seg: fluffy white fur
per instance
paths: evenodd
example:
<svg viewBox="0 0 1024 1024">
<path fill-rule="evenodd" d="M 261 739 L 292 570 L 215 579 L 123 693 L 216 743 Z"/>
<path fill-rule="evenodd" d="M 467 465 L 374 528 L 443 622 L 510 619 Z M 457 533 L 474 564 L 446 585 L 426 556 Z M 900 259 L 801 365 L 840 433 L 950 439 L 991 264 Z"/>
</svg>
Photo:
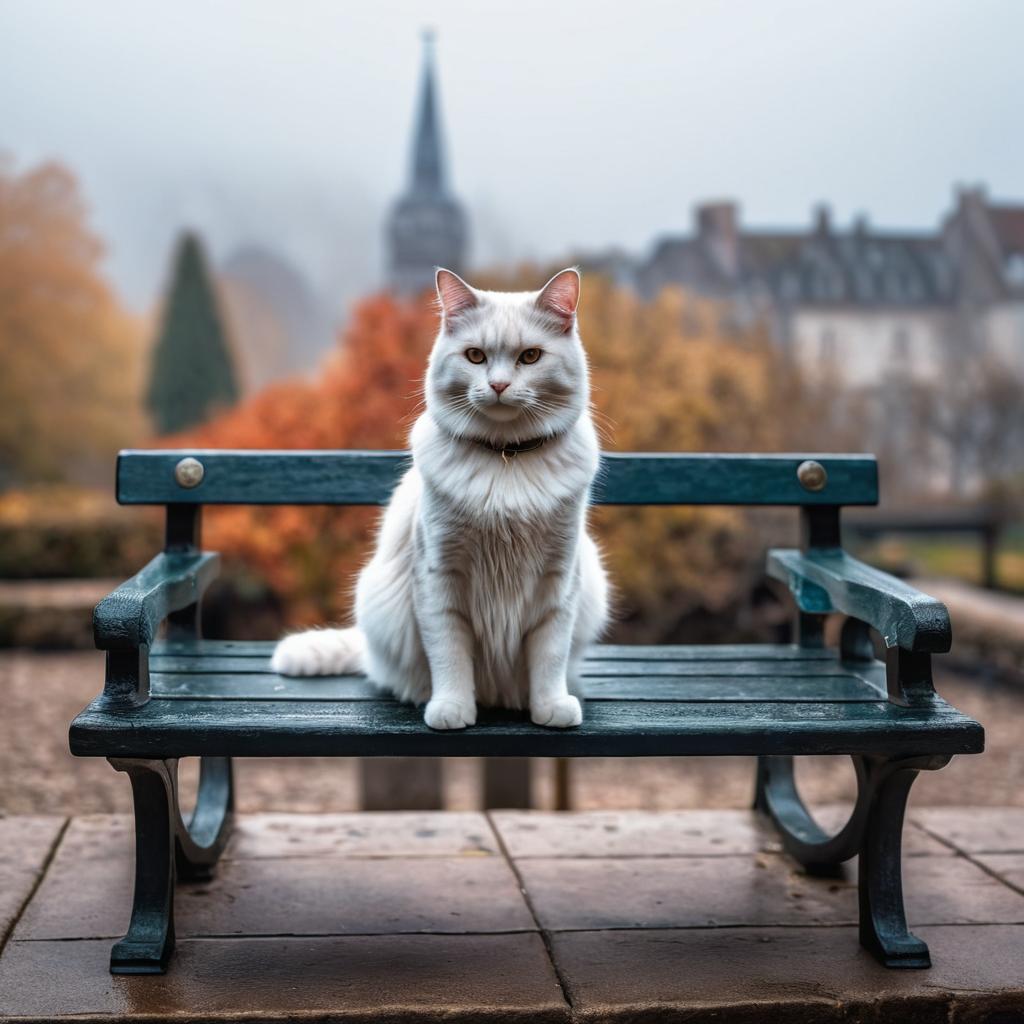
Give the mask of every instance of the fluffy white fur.
<svg viewBox="0 0 1024 1024">
<path fill-rule="evenodd" d="M 360 671 L 401 700 L 426 704 L 425 722 L 434 729 L 458 729 L 475 724 L 477 705 L 528 708 L 535 724 L 566 728 L 582 722 L 578 669 L 586 648 L 601 633 L 607 618 L 608 587 L 598 550 L 585 528 L 588 492 L 599 462 L 599 446 L 590 414 L 586 358 L 575 323 L 580 281 L 575 270 L 562 271 L 538 293 L 500 293 L 475 290 L 449 271 L 437 272 L 442 319 L 425 380 L 426 409 L 411 431 L 412 466 L 398 486 L 383 517 L 375 553 L 358 578 L 355 628 L 316 630 L 285 637 L 275 649 L 271 667 L 286 675 L 328 675 Z M 479 443 L 519 444 L 543 437 L 548 439 L 535 450 L 505 456 Z"/>
</svg>

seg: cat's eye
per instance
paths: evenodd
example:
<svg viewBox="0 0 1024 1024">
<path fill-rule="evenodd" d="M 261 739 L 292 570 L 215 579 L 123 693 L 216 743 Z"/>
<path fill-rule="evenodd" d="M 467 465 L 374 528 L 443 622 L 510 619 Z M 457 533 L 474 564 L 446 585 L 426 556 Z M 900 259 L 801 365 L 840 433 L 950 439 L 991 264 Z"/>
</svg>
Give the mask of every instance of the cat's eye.
<svg viewBox="0 0 1024 1024">
<path fill-rule="evenodd" d="M 542 354 L 540 348 L 527 348 L 520 354 L 519 361 L 527 365 L 535 363 L 538 361 Z"/>
<path fill-rule="evenodd" d="M 478 348 L 468 348 L 465 353 L 466 358 L 473 364 L 480 364 L 486 362 L 486 356 L 484 352 Z"/>
</svg>

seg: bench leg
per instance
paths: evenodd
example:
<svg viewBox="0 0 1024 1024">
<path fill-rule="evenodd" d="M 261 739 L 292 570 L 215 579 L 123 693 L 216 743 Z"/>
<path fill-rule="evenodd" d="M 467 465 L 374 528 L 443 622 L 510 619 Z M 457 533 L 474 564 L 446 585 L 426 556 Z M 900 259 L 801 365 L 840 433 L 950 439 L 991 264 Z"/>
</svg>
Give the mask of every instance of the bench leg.
<svg viewBox="0 0 1024 1024">
<path fill-rule="evenodd" d="M 949 762 L 949 756 L 927 758 L 863 758 L 866 784 L 858 800 L 866 799 L 868 804 L 864 832 L 858 865 L 859 931 L 861 945 L 875 956 L 884 966 L 892 968 L 926 968 L 932 965 L 927 945 L 910 932 L 906 921 L 902 883 L 902 832 L 906 802 L 912 785 L 919 771 L 939 769 Z"/>
<path fill-rule="evenodd" d="M 115 770 L 127 772 L 132 785 L 136 832 L 136 857 L 133 908 L 128 932 L 111 950 L 110 972 L 116 974 L 144 974 L 163 973 L 174 947 L 173 893 L 175 877 L 175 831 L 173 817 L 175 790 L 173 771 L 168 762 L 157 760 L 113 759 L 109 760 Z"/>
<path fill-rule="evenodd" d="M 233 820 L 234 796 L 232 763 L 229 757 L 203 757 L 200 761 L 200 775 L 195 807 L 187 824 L 182 820 L 179 808 L 176 765 L 172 774 L 175 796 L 173 809 L 175 822 L 175 838 L 177 877 L 183 880 L 209 880 L 230 836 Z"/>
<path fill-rule="evenodd" d="M 888 968 L 925 968 L 931 966 L 927 945 L 909 931 L 906 920 L 902 884 L 902 833 L 905 809 L 911 787 L 919 771 L 939 769 L 949 762 L 949 756 L 907 758 L 853 757 L 858 783 L 857 801 L 848 823 L 834 836 L 828 836 L 814 820 L 803 803 L 797 790 L 791 756 L 759 757 L 754 809 L 765 814 L 778 830 L 785 850 L 812 875 L 833 873 L 841 862 L 858 854 L 859 933 L 861 944 Z"/>
<path fill-rule="evenodd" d="M 109 759 L 114 768 L 127 773 L 132 783 L 136 831 L 136 852 L 134 902 L 128 934 L 112 948 L 110 970 L 116 974 L 164 973 L 175 944 L 173 905 L 175 880 L 208 880 L 228 840 L 233 818 L 233 778 L 230 758 L 203 757 L 200 764 L 200 777 L 195 808 L 187 824 L 180 813 L 177 760 Z"/>
<path fill-rule="evenodd" d="M 778 831 L 784 848 L 809 874 L 835 876 L 839 871 L 840 865 L 857 854 L 861 844 L 868 806 L 865 796 L 864 768 L 860 759 L 854 758 L 858 784 L 858 798 L 850 818 L 839 832 L 831 837 L 819 826 L 802 801 L 796 783 L 793 757 L 788 755 L 758 757 L 754 809 L 766 815 Z"/>
</svg>

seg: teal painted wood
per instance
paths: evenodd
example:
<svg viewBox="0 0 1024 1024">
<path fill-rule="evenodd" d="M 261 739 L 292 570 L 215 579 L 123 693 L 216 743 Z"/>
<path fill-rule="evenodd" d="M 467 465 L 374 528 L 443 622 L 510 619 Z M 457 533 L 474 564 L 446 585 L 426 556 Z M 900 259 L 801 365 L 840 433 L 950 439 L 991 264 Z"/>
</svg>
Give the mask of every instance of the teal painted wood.
<svg viewBox="0 0 1024 1024">
<path fill-rule="evenodd" d="M 582 726 L 571 730 L 549 730 L 531 724 L 523 712 L 482 711 L 476 727 L 459 732 L 434 732 L 424 725 L 421 709 L 388 701 L 246 701 L 152 700 L 132 708 L 111 709 L 100 700 L 92 703 L 71 725 L 71 752 L 77 755 L 153 758 L 211 755 L 238 756 L 638 756 L 802 754 L 879 754 L 907 756 L 980 752 L 984 744 L 981 727 L 937 697 L 927 704 L 905 707 L 889 702 L 688 702 L 605 700 L 588 703 Z"/>
<path fill-rule="evenodd" d="M 853 671 L 798 675 L 772 674 L 732 676 L 705 675 L 653 676 L 607 674 L 587 677 L 585 687 L 587 702 L 604 700 L 732 702 L 741 701 L 775 702 L 824 701 L 877 701 L 886 699 L 884 687 L 884 666 L 876 662 L 873 672 L 869 666 L 859 674 Z M 152 699 L 221 700 L 308 700 L 321 701 L 368 700 L 389 702 L 393 699 L 385 695 L 364 677 L 358 675 L 318 678 L 285 679 L 273 674 L 203 673 L 167 673 L 155 669 L 151 677 Z"/>
<path fill-rule="evenodd" d="M 124 451 L 118 458 L 117 495 L 121 504 L 350 504 L 379 505 L 387 502 L 396 483 L 409 464 L 408 453 L 365 451 L 177 451 Z M 879 497 L 875 457 L 864 455 L 754 455 L 605 453 L 592 499 L 598 504 L 781 505 L 875 505 Z M 806 491 L 797 480 L 797 466 L 807 458 L 814 458 L 827 468 L 828 484 L 819 492 Z M 183 488 L 175 480 L 174 467 L 186 455 L 200 459 L 205 471 L 200 485 Z"/>
<path fill-rule="evenodd" d="M 160 624 L 171 612 L 183 609 L 196 602 L 210 582 L 216 577 L 219 566 L 219 554 L 171 552 L 157 555 L 137 574 L 104 598 L 95 608 L 93 619 L 96 646 L 102 650 L 131 650 L 151 645 L 157 635 Z"/>
<path fill-rule="evenodd" d="M 824 649 L 804 648 L 794 644 L 762 644 L 628 645 L 600 644 L 595 646 L 586 660 L 598 659 L 606 661 L 617 660 L 722 661 L 733 662 L 738 659 L 760 661 L 796 660 L 835 661 L 835 652 Z M 211 655 L 265 659 L 269 659 L 277 641 L 191 640 L 157 640 L 152 647 L 154 657 L 170 655 L 181 658 L 205 658 Z"/>
<path fill-rule="evenodd" d="M 844 674 L 844 669 L 833 659 L 830 663 L 819 660 L 748 660 L 744 659 L 709 661 L 690 659 L 676 661 L 664 659 L 638 660 L 603 660 L 590 658 L 583 663 L 582 672 L 583 677 L 613 675 L 624 678 L 632 677 L 647 678 L 688 676 L 727 678 L 731 676 L 782 675 L 799 676 Z M 269 660 L 215 655 L 200 659 L 179 657 L 175 655 L 153 655 L 149 661 L 154 672 L 203 674 L 210 673 L 229 673 L 239 675 L 272 674 Z"/>
<path fill-rule="evenodd" d="M 794 550 L 776 549 L 768 552 L 767 567 L 769 575 L 788 584 L 802 611 L 821 613 L 837 611 L 865 622 L 881 634 L 887 647 L 899 647 L 912 652 L 945 653 L 951 647 L 951 627 L 948 612 L 943 604 L 896 578 L 862 563 L 840 550 L 812 550 L 805 553 Z"/>
</svg>

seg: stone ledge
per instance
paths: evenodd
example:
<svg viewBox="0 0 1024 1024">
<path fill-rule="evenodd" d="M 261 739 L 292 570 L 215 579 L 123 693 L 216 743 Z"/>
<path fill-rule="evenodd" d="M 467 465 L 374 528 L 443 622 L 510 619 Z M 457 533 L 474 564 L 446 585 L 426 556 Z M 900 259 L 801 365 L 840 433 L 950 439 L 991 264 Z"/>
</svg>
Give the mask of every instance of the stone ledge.
<svg viewBox="0 0 1024 1024">
<path fill-rule="evenodd" d="M 1024 981 L 1020 969 L 1024 938 L 1023 926 L 941 927 L 917 929 L 932 949 L 934 967 L 925 971 L 889 971 L 858 947 L 855 928 L 730 929 L 591 932 L 553 935 L 553 951 L 577 1020 L 677 1021 L 685 1010 L 687 1020 L 786 1022 L 791 1021 L 897 1021 L 902 1024 L 920 1021 L 947 1021 L 955 1003 L 962 1011 L 978 998 L 1013 1006 L 1024 1016 Z"/>
<path fill-rule="evenodd" d="M 476 936 L 407 935 L 307 938 L 188 940 L 179 942 L 172 969 L 164 976 L 112 978 L 108 973 L 109 941 L 12 942 L 0 962 L 0 1013 L 5 1021 L 51 1022 L 71 1017 L 76 1022 L 146 1022 L 257 1021 L 261 1024 L 277 1021 L 412 1022 L 562 1022 L 569 1015 L 541 938 L 535 934 Z"/>
</svg>

